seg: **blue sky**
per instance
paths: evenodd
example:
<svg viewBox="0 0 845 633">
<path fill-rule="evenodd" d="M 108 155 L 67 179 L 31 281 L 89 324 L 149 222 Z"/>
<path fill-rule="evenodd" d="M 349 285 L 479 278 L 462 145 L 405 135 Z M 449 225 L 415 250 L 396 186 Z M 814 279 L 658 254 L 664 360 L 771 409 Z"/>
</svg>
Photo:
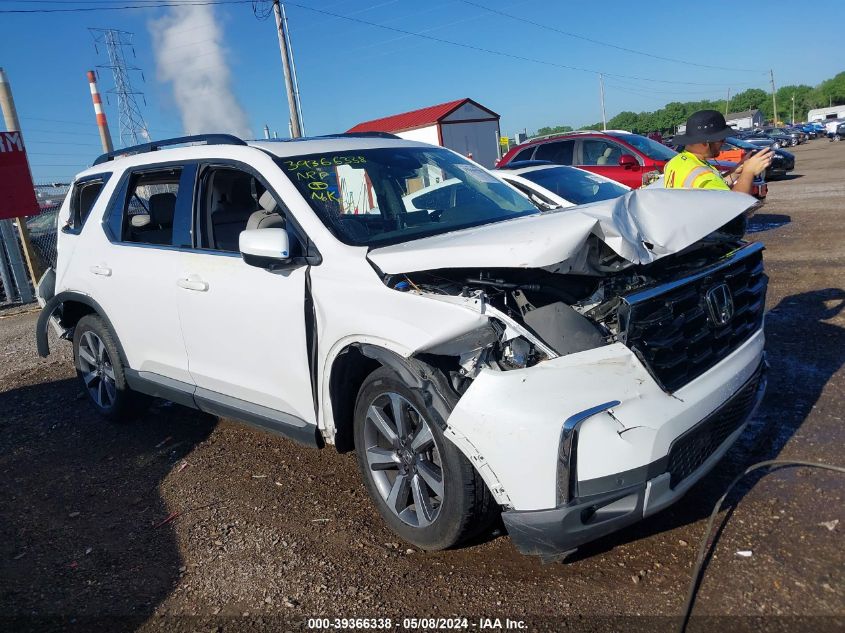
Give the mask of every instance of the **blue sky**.
<svg viewBox="0 0 845 633">
<path fill-rule="evenodd" d="M 831 1 L 828 8 L 802 16 L 794 2 L 669 2 L 550 2 L 546 0 L 477 0 L 479 5 L 573 34 L 658 56 L 738 70 L 723 70 L 667 61 L 606 46 L 513 19 L 458 0 L 303 0 L 286 4 L 299 78 L 305 127 L 309 135 L 343 131 L 361 121 L 468 96 L 502 115 L 502 133 L 557 124 L 578 125 L 601 120 L 598 76 L 563 66 L 606 72 L 606 103 L 608 118 L 622 110 L 654 110 L 669 101 L 724 97 L 729 87 L 734 93 L 749 87 L 768 89 L 768 69 L 773 67 L 777 84 L 805 83 L 813 85 L 843 70 L 841 39 L 845 8 Z M 1 14 L 0 62 L 12 85 L 36 182 L 66 180 L 93 160 L 100 148 L 85 72 L 106 61 L 102 48 L 97 55 L 88 27 L 114 28 L 135 32 L 135 58 L 130 60 L 144 70 L 145 83 L 134 73 L 135 88 L 146 94 L 142 110 L 154 139 L 177 135 L 184 131 L 171 84 L 158 81 L 149 24 L 169 9 L 153 9 L 65 13 Z M 232 89 L 246 114 L 253 136 L 260 136 L 265 123 L 286 137 L 288 115 L 274 22 L 257 20 L 249 3 L 215 5 L 213 10 L 223 35 L 224 57 L 232 75 Z M 109 7 L 113 0 L 0 0 L 0 10 L 87 7 Z M 460 47 L 331 16 L 326 12 L 476 47 Z M 106 109 L 114 139 L 118 138 L 117 101 L 111 96 Z M 185 38 L 186 49 L 203 43 L 202 29 Z M 113 86 L 110 74 L 101 71 L 101 92 Z M 139 4 L 150 0 L 123 0 L 119 4 Z"/>
</svg>

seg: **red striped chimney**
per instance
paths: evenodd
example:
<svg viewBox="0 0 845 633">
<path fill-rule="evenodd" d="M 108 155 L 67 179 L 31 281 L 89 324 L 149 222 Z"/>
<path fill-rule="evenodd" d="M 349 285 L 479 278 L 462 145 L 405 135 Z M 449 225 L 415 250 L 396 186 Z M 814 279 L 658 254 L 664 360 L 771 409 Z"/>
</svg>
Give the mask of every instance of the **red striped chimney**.
<svg viewBox="0 0 845 633">
<path fill-rule="evenodd" d="M 106 153 L 113 152 L 113 147 L 111 137 L 107 122 L 106 116 L 103 110 L 101 97 L 96 84 L 96 76 L 94 71 L 88 71 L 87 73 L 96 119 L 103 148 Z"/>
</svg>

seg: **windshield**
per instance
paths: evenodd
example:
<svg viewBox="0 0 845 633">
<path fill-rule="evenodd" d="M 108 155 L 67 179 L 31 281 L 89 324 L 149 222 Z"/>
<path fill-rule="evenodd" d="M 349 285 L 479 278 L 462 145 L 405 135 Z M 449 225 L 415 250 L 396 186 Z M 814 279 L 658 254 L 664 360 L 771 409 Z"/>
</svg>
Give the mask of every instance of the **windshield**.
<svg viewBox="0 0 845 633">
<path fill-rule="evenodd" d="M 653 160 L 664 161 L 671 160 L 677 153 L 668 147 L 658 142 L 640 135 L 634 134 L 614 134 L 614 136 L 628 143 Z"/>
<path fill-rule="evenodd" d="M 445 149 L 431 148 L 394 147 L 297 156 L 276 161 L 323 222 L 336 237 L 347 244 L 373 246 L 397 243 L 536 213 L 537 209 L 524 197 L 480 167 Z"/>
<path fill-rule="evenodd" d="M 539 185 L 565 199 L 576 204 L 585 204 L 614 198 L 624 195 L 628 189 L 616 183 L 576 168 L 558 167 L 551 167 L 547 169 L 541 169 L 524 172 L 518 175 Z"/>
</svg>

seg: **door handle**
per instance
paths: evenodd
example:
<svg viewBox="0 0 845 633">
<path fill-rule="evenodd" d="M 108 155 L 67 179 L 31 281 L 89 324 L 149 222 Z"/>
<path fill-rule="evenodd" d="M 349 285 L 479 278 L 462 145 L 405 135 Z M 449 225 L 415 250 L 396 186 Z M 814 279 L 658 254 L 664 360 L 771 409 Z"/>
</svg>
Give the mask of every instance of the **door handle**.
<svg viewBox="0 0 845 633">
<path fill-rule="evenodd" d="M 89 269 L 92 274 L 103 276 L 111 276 L 112 272 L 112 269 L 104 266 L 93 266 Z"/>
<path fill-rule="evenodd" d="M 177 280 L 177 285 L 181 288 L 194 291 L 204 292 L 208 290 L 210 284 L 198 278 L 193 277 L 189 278 L 182 278 Z"/>
</svg>

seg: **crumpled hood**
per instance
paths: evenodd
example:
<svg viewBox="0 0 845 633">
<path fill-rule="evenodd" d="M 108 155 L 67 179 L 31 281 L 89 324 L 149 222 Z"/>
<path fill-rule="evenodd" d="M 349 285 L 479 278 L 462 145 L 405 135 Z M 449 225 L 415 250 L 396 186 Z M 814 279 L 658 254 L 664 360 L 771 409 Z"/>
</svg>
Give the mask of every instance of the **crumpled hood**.
<svg viewBox="0 0 845 633">
<path fill-rule="evenodd" d="M 371 250 L 368 257 L 382 271 L 389 274 L 437 269 L 482 267 L 503 268 L 538 268 L 569 263 L 570 272 L 579 272 L 588 238 L 594 234 L 624 259 L 634 264 L 646 264 L 682 250 L 721 227 L 758 202 L 750 195 L 724 191 L 647 189 L 632 190 L 619 198 L 462 230 Z"/>
</svg>

